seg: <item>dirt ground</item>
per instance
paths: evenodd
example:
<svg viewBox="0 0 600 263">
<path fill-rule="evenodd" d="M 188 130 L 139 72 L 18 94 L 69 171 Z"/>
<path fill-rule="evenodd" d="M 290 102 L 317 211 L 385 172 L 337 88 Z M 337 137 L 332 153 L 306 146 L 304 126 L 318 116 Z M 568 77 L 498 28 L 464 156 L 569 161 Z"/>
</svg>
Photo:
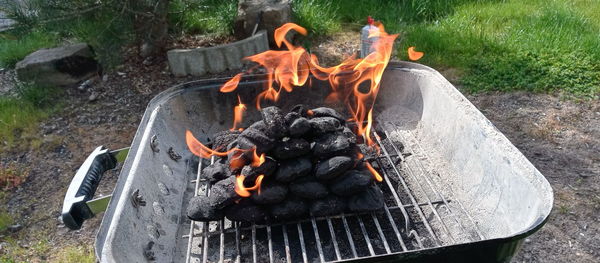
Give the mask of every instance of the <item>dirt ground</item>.
<svg viewBox="0 0 600 263">
<path fill-rule="evenodd" d="M 98 78 L 90 90 L 82 91 L 71 89 L 66 92 L 64 108 L 59 113 L 40 124 L 39 135 L 43 143 L 34 151 L 0 153 L 0 164 L 13 162 L 29 169 L 29 177 L 20 187 L 5 196 L 6 208 L 18 224 L 23 226 L 18 232 L 0 234 L 0 240 L 9 237 L 19 240 L 19 246 L 29 248 L 42 238 L 49 242 L 51 248 L 42 255 L 32 252 L 20 259 L 36 262 L 54 259 L 54 255 L 64 247 L 71 246 L 92 245 L 101 219 L 101 215 L 86 222 L 81 230 L 69 231 L 60 223 L 59 218 L 62 201 L 70 180 L 81 163 L 96 146 L 103 145 L 115 149 L 128 146 L 132 140 L 148 101 L 160 91 L 175 84 L 191 80 L 186 78 L 175 79 L 168 74 L 165 59 L 155 59 L 150 66 L 133 56 L 123 66 L 102 79 Z M 534 164 L 547 178 L 553 187 L 555 196 L 554 208 L 547 224 L 537 233 L 527 239 L 513 262 L 600 262 L 600 146 L 600 102 L 563 100 L 553 95 L 516 92 L 480 94 L 467 96 Z M 343 55 L 351 52 L 356 44 L 351 33 L 320 40 L 320 44 L 314 47 L 315 52 L 332 54 L 325 61 L 339 60 Z M 98 194 L 109 194 L 117 178 L 117 172 L 106 173 Z M 97 94 L 97 99 L 90 101 L 90 94 Z M 445 71 L 450 79 L 451 71 Z"/>
</svg>

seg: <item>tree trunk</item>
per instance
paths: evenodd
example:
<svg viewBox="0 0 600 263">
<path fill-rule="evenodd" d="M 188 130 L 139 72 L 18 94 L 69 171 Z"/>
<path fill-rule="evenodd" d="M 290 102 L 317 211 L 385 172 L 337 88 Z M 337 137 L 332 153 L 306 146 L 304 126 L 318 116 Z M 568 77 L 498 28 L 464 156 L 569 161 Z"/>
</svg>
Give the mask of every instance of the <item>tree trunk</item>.
<svg viewBox="0 0 600 263">
<path fill-rule="evenodd" d="M 144 57 L 148 57 L 163 51 L 165 46 L 168 34 L 168 14 L 169 0 L 129 0 L 129 5 L 133 11 L 132 12 L 135 25 L 136 36 L 140 44 L 140 56 Z"/>
</svg>

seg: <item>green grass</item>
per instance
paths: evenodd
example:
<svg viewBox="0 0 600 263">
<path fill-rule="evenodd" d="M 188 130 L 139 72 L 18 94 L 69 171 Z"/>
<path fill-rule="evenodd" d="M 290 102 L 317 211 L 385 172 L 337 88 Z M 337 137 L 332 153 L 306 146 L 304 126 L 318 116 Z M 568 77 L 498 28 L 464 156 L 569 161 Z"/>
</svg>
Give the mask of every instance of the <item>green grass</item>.
<svg viewBox="0 0 600 263">
<path fill-rule="evenodd" d="M 9 226 L 13 224 L 13 220 L 12 218 L 7 212 L 0 210 L 0 233 L 4 232 Z"/>
<path fill-rule="evenodd" d="M 43 87 L 38 87 L 30 85 L 23 85 L 18 88 L 18 96 L 14 97 L 0 96 L 0 150 L 13 149 L 21 149 L 29 147 L 37 138 L 35 134 L 37 130 L 39 121 L 45 118 L 57 109 L 56 99 L 60 96 L 60 90 L 55 88 Z"/>
<path fill-rule="evenodd" d="M 430 22 L 408 25 L 400 54 L 405 54 L 405 49 L 409 46 L 415 46 L 426 54 L 422 61 L 426 64 L 459 68 L 464 71 L 463 84 L 471 92 L 494 90 L 525 90 L 539 92 L 551 92 L 558 91 L 566 95 L 594 98 L 600 93 L 600 33 L 600 1 L 570 1 L 560 0 L 548 1 L 536 0 L 534 1 L 511 1 L 492 3 L 468 3 L 457 7 L 454 13 L 434 23 Z"/>
<path fill-rule="evenodd" d="M 204 34 L 227 35 L 232 33 L 234 20 L 237 14 L 237 0 L 172 0 L 170 3 L 170 25 L 173 31 L 182 32 L 190 34 Z"/>
<path fill-rule="evenodd" d="M 58 44 L 58 39 L 56 34 L 49 33 L 41 31 L 32 31 L 27 33 L 19 32 L 6 32 L 0 33 L 0 67 L 12 67 L 30 53 L 38 49 L 52 47 Z"/>
<path fill-rule="evenodd" d="M 406 50 L 409 46 L 416 46 L 418 51 L 423 51 L 426 55 L 418 62 L 440 68 L 455 68 L 462 73 L 461 83 L 467 91 L 474 92 L 494 90 L 508 91 L 515 90 L 524 90 L 536 92 L 558 92 L 564 95 L 587 98 L 597 98 L 600 93 L 600 13 L 600 0 L 508 0 L 504 1 L 482 0 L 415 0 L 397 1 L 337 0 L 299 0 L 295 2 L 309 6 L 308 11 L 295 11 L 299 22 L 313 31 L 331 32 L 339 29 L 344 30 L 365 24 L 365 16 L 370 15 L 383 22 L 388 32 L 401 34 L 398 49 L 401 59 L 407 59 Z"/>
</svg>

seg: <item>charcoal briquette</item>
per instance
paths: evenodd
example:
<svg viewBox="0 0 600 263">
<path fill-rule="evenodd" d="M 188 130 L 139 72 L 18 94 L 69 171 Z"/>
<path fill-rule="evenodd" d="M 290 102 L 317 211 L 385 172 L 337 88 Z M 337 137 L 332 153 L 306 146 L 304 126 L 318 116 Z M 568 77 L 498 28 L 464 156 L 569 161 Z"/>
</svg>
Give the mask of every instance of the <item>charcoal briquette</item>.
<svg viewBox="0 0 600 263">
<path fill-rule="evenodd" d="M 299 114 L 303 117 L 307 117 L 308 115 L 308 108 L 303 104 L 299 104 L 297 105 L 296 105 L 289 111 L 294 112 L 295 112 Z"/>
<path fill-rule="evenodd" d="M 289 198 L 278 204 L 272 205 L 270 211 L 271 211 L 271 215 L 273 219 L 278 221 L 282 220 L 297 219 L 305 216 L 308 211 L 308 206 L 303 200 L 295 198 Z"/>
<path fill-rule="evenodd" d="M 313 149 L 313 154 L 318 157 L 322 159 L 330 158 L 330 157 L 342 155 L 349 155 L 354 145 L 348 137 L 341 133 L 329 133 L 321 136 L 315 139 L 315 143 Z"/>
<path fill-rule="evenodd" d="M 351 170 L 333 180 L 330 185 L 330 190 L 335 194 L 341 196 L 350 196 L 363 191 L 373 182 L 373 177 L 369 171 L 357 170 Z"/>
<path fill-rule="evenodd" d="M 324 197 L 328 195 L 329 191 L 325 185 L 319 182 L 315 181 L 303 181 L 299 182 L 293 181 L 295 182 L 290 183 L 289 188 L 291 193 L 299 197 L 306 199 L 319 199 Z"/>
<path fill-rule="evenodd" d="M 284 184 L 272 181 L 270 182 L 264 182 L 261 186 L 260 193 L 254 192 L 250 197 L 253 202 L 260 205 L 275 204 L 282 202 L 285 198 L 288 193 L 288 187 Z"/>
<path fill-rule="evenodd" d="M 203 221 L 205 222 L 210 221 L 214 221 L 222 219 L 224 215 L 223 211 L 211 205 L 209 197 L 203 196 L 196 196 L 191 199 L 189 204 L 187 208 L 187 215 L 191 220 L 198 221 Z"/>
<path fill-rule="evenodd" d="M 310 205 L 310 211 L 312 215 L 317 217 L 326 216 L 337 215 L 343 212 L 346 208 L 346 202 L 342 198 L 335 195 L 329 195 L 324 198 L 313 201 Z"/>
<path fill-rule="evenodd" d="M 349 210 L 353 212 L 363 212 L 374 211 L 382 209 L 384 205 L 384 200 L 383 193 L 378 185 L 372 184 L 366 190 L 356 194 L 349 197 L 347 205 Z"/>
<path fill-rule="evenodd" d="M 345 156 L 337 156 L 321 161 L 316 165 L 315 177 L 320 180 L 329 180 L 334 178 L 344 173 L 353 167 L 354 163 L 351 157 Z"/>
<path fill-rule="evenodd" d="M 306 118 L 305 117 L 301 117 L 296 119 L 290 124 L 289 131 L 290 136 L 295 137 L 300 137 L 304 135 L 308 132 L 310 131 L 311 127 L 310 121 Z"/>
<path fill-rule="evenodd" d="M 345 124 L 345 120 L 343 116 L 335 110 L 331 108 L 325 107 L 317 107 L 319 108 L 312 109 L 312 117 L 332 117 L 338 119 L 341 124 Z"/>
<path fill-rule="evenodd" d="M 245 222 L 264 223 L 268 221 L 269 216 L 267 212 L 262 208 L 254 204 L 248 199 L 244 199 L 236 204 L 230 206 L 225 209 L 225 215 L 229 220 L 234 221 Z"/>
<path fill-rule="evenodd" d="M 275 175 L 275 179 L 280 182 L 288 183 L 292 181 L 297 178 L 304 176 L 310 173 L 312 166 L 311 160 L 305 157 L 301 157 L 303 158 L 299 158 L 282 161 Z"/>
<path fill-rule="evenodd" d="M 331 132 L 334 132 L 343 129 L 343 128 L 340 123 L 336 118 L 330 117 L 317 117 L 309 120 L 311 128 L 311 132 L 315 134 L 323 134 Z"/>
<path fill-rule="evenodd" d="M 210 196 L 209 194 L 210 205 L 218 209 L 221 209 L 225 207 L 234 203 L 235 201 L 240 199 L 240 198 L 235 191 L 235 176 L 231 176 L 214 184 L 211 189 Z"/>
<path fill-rule="evenodd" d="M 254 145 L 259 153 L 264 153 L 270 151 L 275 145 L 275 139 L 269 134 L 265 130 L 265 125 L 263 121 L 258 121 L 253 124 L 242 132 L 236 140 L 239 148 L 244 149 L 251 149 Z"/>
<path fill-rule="evenodd" d="M 277 138 L 284 137 L 287 132 L 287 126 L 285 122 L 283 114 L 280 108 L 275 106 L 272 106 L 261 109 L 261 114 L 263 121 L 269 130 L 271 132 L 267 132 Z"/>
<path fill-rule="evenodd" d="M 202 170 L 201 177 L 202 178 L 212 183 L 214 183 L 224 179 L 230 176 L 231 176 L 231 174 L 229 169 L 229 165 L 224 159 L 215 162 Z"/>
<path fill-rule="evenodd" d="M 267 156 L 264 161 L 260 166 L 256 167 L 250 166 L 252 165 L 247 165 L 242 169 L 241 174 L 245 176 L 250 177 L 254 176 L 261 175 L 269 176 L 273 174 L 277 168 L 278 164 L 276 160 L 269 156 Z"/>
<path fill-rule="evenodd" d="M 344 126 L 342 131 L 342 135 L 343 134 L 348 138 L 350 142 L 354 144 L 357 143 L 357 139 L 356 135 L 351 129 L 346 126 Z"/>
<path fill-rule="evenodd" d="M 213 136 L 212 149 L 218 151 L 224 151 L 231 142 L 235 141 L 241 132 L 237 130 L 225 130 L 217 133 Z"/>
<path fill-rule="evenodd" d="M 305 140 L 301 138 L 284 138 L 284 140 L 278 143 L 276 147 L 273 150 L 273 155 L 279 160 L 289 159 L 304 155 L 310 152 L 310 144 Z"/>
<path fill-rule="evenodd" d="M 284 120 L 286 124 L 286 125 L 290 126 L 295 120 L 301 117 L 301 115 L 299 113 L 295 112 L 290 112 L 285 115 Z"/>
</svg>

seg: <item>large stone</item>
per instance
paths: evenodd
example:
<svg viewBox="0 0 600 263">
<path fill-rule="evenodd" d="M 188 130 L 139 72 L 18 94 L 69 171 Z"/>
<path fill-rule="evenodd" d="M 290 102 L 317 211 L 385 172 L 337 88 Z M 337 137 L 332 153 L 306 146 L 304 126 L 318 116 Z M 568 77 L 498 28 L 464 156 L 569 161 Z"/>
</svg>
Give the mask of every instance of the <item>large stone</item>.
<svg viewBox="0 0 600 263">
<path fill-rule="evenodd" d="M 21 61 L 16 64 L 16 71 L 19 80 L 26 82 L 33 82 L 45 85 L 58 86 L 69 86 L 74 85 L 93 76 L 99 72 L 100 66 L 94 58 L 94 54 L 91 48 L 85 43 L 80 43 L 62 47 L 49 49 L 41 49 L 30 54 Z"/>
<path fill-rule="evenodd" d="M 234 22 L 234 34 L 238 39 L 242 39 L 251 36 L 256 24 L 258 22 L 258 30 L 262 29 L 266 30 L 270 45 L 275 47 L 275 42 L 273 36 L 275 29 L 288 22 L 292 22 L 292 15 L 291 0 L 240 0 L 238 6 L 238 14 Z"/>
</svg>

